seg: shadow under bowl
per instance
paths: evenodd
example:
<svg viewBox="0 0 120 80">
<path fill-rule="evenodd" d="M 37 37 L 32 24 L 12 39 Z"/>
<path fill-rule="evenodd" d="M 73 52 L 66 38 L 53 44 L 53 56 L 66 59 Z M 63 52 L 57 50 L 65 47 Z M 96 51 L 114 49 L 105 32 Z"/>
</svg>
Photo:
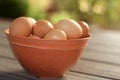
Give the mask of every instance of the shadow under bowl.
<svg viewBox="0 0 120 80">
<path fill-rule="evenodd" d="M 52 40 L 36 39 L 32 39 L 25 37 L 23 37 L 13 36 L 8 33 L 10 32 L 6 30 L 5 32 L 7 36 L 9 43 L 13 52 L 13 53 L 19 62 L 27 72 L 34 76 L 39 77 L 62 77 L 64 73 L 74 66 L 79 58 L 80 58 L 81 54 L 85 48 L 90 37 L 88 37 L 80 39 L 62 40 Z"/>
</svg>

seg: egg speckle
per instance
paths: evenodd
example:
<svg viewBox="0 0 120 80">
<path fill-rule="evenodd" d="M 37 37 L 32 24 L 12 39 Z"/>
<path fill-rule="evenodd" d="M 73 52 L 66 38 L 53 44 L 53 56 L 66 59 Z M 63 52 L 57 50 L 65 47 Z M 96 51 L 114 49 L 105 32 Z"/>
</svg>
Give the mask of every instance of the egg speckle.
<svg viewBox="0 0 120 80">
<path fill-rule="evenodd" d="M 64 19 L 62 20 L 61 20 L 54 26 L 58 29 L 60 29 L 64 31 L 67 35 L 68 39 L 77 39 L 81 37 L 82 33 L 82 29 L 80 25 L 75 21 L 71 19 Z"/>
<path fill-rule="evenodd" d="M 50 31 L 45 35 L 44 39 L 55 40 L 67 40 L 67 37 L 65 32 L 59 29 L 54 29 Z"/>
<path fill-rule="evenodd" d="M 40 20 L 36 22 L 33 27 L 33 34 L 39 36 L 40 37 L 44 37 L 46 33 L 53 29 L 54 27 L 53 26 L 49 21 L 45 20 Z"/>
<path fill-rule="evenodd" d="M 10 35 L 19 36 L 27 37 L 28 36 L 32 33 L 32 29 L 33 25 L 35 22 L 34 23 L 35 19 L 33 22 L 33 19 L 32 18 L 24 17 L 18 17 L 20 18 L 16 18 L 11 24 L 9 28 L 9 33 Z"/>
</svg>

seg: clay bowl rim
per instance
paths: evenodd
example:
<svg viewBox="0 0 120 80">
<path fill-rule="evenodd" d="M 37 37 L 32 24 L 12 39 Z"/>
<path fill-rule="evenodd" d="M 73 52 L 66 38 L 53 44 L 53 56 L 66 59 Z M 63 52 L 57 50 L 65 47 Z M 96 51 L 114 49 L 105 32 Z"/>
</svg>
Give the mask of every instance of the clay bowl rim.
<svg viewBox="0 0 120 80">
<path fill-rule="evenodd" d="M 31 39 L 31 40 L 42 41 L 56 41 L 60 42 L 63 41 L 61 42 L 65 41 L 63 42 L 72 41 L 80 41 L 84 40 L 92 38 L 91 37 L 89 34 L 88 36 L 84 38 L 74 39 L 62 40 L 54 40 L 42 39 L 33 39 L 31 38 L 19 36 L 10 35 L 9 33 L 9 29 L 7 29 L 4 31 L 7 35 L 17 38 L 26 39 L 30 40 Z"/>
</svg>

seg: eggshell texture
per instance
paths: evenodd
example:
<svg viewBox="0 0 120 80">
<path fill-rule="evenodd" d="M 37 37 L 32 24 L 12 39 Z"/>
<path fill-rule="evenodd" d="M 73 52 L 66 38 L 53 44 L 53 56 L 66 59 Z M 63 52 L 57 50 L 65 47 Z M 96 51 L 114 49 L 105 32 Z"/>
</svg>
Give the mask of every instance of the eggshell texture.
<svg viewBox="0 0 120 80">
<path fill-rule="evenodd" d="M 20 18 L 16 18 L 11 24 L 9 28 L 9 34 L 12 35 L 17 36 L 21 36 L 25 37 L 30 35 L 32 33 L 32 29 L 33 25 L 35 22 L 36 21 L 32 18 L 24 17 L 18 17 Z"/>
<path fill-rule="evenodd" d="M 46 33 L 53 29 L 54 27 L 53 26 L 49 21 L 45 20 L 40 20 L 36 22 L 33 27 L 33 34 L 39 36 L 40 37 L 44 37 Z"/>
<path fill-rule="evenodd" d="M 58 29 L 54 29 L 50 31 L 45 35 L 44 39 L 53 40 L 67 40 L 67 38 L 66 33 L 62 30 Z"/>
<path fill-rule="evenodd" d="M 40 37 L 35 35 L 32 35 L 27 38 L 36 39 L 42 39 Z"/>
<path fill-rule="evenodd" d="M 32 23 L 36 23 L 36 20 L 34 18 L 28 17 L 31 21 Z"/>
<path fill-rule="evenodd" d="M 81 24 L 80 25 L 83 31 L 83 33 L 81 37 L 82 38 L 88 37 L 90 35 L 90 31 L 89 27 L 87 23 L 83 21 L 81 21 L 77 23 Z"/>
<path fill-rule="evenodd" d="M 54 26 L 58 29 L 60 29 L 64 31 L 67 35 L 68 39 L 76 39 L 81 37 L 82 33 L 82 29 L 80 25 L 75 21 L 71 19 L 64 19 L 62 20 L 61 20 Z"/>
</svg>

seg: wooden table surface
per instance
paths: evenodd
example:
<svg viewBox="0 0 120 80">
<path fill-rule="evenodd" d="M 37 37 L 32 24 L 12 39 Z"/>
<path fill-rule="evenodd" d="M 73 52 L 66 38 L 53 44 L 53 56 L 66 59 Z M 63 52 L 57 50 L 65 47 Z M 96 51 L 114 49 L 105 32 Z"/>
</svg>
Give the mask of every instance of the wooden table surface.
<svg viewBox="0 0 120 80">
<path fill-rule="evenodd" d="M 87 47 L 83 53 L 81 58 L 77 63 L 70 71 L 66 73 L 63 79 L 66 80 L 120 80 L 120 32 L 116 31 L 100 30 L 92 30 L 92 38 L 89 40 L 88 45 Z M 12 20 L 6 19 L 0 19 L 0 80 L 41 80 L 39 79 L 31 76 L 27 73 L 26 73 L 19 63 L 17 61 L 13 55 L 12 53 L 9 45 L 5 35 L 4 32 L 5 29 L 8 28 Z"/>
</svg>

